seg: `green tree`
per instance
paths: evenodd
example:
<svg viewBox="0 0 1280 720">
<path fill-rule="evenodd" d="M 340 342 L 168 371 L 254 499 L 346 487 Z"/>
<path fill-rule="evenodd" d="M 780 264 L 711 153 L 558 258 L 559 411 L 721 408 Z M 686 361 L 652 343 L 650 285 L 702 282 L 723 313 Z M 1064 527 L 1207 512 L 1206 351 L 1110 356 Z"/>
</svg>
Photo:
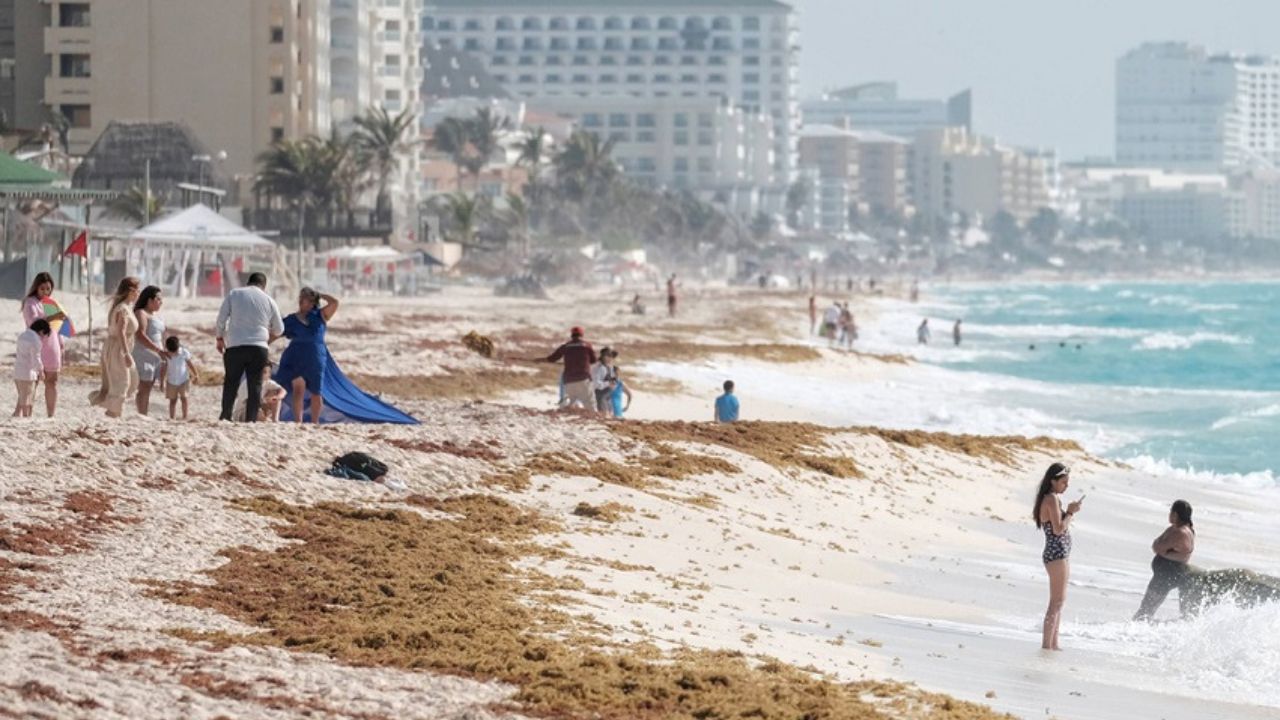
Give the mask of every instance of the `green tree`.
<svg viewBox="0 0 1280 720">
<path fill-rule="evenodd" d="M 142 226 L 150 221 L 154 221 L 163 212 L 163 202 L 153 194 L 149 194 L 142 188 L 133 186 L 109 203 L 104 214 L 108 216 L 124 220 L 138 226 Z"/>
<path fill-rule="evenodd" d="M 1027 229 L 1037 242 L 1043 245 L 1048 245 L 1058 238 L 1061 227 L 1060 217 L 1057 212 L 1050 208 L 1042 207 L 1032 219 L 1028 222 Z"/>
<path fill-rule="evenodd" d="M 342 185 L 341 179 L 345 176 L 344 165 L 353 159 L 346 144 L 309 137 L 301 140 L 278 142 L 257 157 L 259 168 L 253 184 L 254 190 L 282 200 L 299 214 L 295 248 L 301 248 L 304 240 L 305 227 L 308 216 L 317 209 L 333 207 L 349 190 Z"/>
<path fill-rule="evenodd" d="M 466 247 L 478 248 L 477 237 L 482 225 L 491 215 L 490 201 L 485 197 L 457 192 L 449 195 L 439 195 L 432 199 L 432 204 L 440 219 L 440 232 L 446 241 L 458 243 Z"/>
<path fill-rule="evenodd" d="M 772 235 L 774 222 L 772 218 L 767 214 L 763 212 L 759 212 L 753 218 L 750 225 L 750 230 L 752 238 L 758 242 L 762 242 L 768 239 Z"/>
<path fill-rule="evenodd" d="M 376 207 L 380 213 L 390 210 L 390 199 L 387 191 L 391 176 L 399 170 L 401 158 L 411 151 L 418 142 L 412 138 L 416 133 L 416 117 L 407 109 L 392 117 L 384 107 L 374 107 L 354 119 L 356 128 L 352 138 L 353 146 L 363 164 L 370 167 L 374 175 L 378 189 Z"/>
<path fill-rule="evenodd" d="M 465 122 L 466 133 L 470 150 L 463 162 L 465 169 L 472 174 L 475 189 L 479 191 L 479 177 L 485 167 L 493 160 L 493 156 L 501 146 L 502 133 L 510 129 L 511 124 L 508 118 L 495 116 L 489 108 L 481 108 L 476 115 Z"/>
<path fill-rule="evenodd" d="M 528 169 L 530 183 L 536 183 L 539 179 L 541 169 L 546 160 L 548 135 L 543 128 L 539 127 L 531 131 L 525 139 L 520 143 L 517 164 Z"/>
<path fill-rule="evenodd" d="M 1007 211 L 1001 210 L 991 217 L 987 229 L 993 242 L 998 249 L 1005 251 L 1013 251 L 1019 249 L 1022 232 L 1015 217 Z"/>
<path fill-rule="evenodd" d="M 466 160 L 469 143 L 469 129 L 466 121 L 450 117 L 443 120 L 437 125 L 432 134 L 430 144 L 433 149 L 449 158 L 451 162 L 455 167 L 456 177 L 456 189 L 459 193 L 462 189 L 464 164 Z"/>
</svg>

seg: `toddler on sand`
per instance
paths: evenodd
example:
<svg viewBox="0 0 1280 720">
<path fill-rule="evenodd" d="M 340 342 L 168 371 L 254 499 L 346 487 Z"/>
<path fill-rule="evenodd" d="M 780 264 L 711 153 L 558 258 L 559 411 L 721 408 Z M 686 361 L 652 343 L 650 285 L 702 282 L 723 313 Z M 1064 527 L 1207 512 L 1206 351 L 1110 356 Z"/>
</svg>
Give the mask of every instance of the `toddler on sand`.
<svg viewBox="0 0 1280 720">
<path fill-rule="evenodd" d="M 182 420 L 188 420 L 188 393 L 192 379 L 199 376 L 188 350 L 181 346 L 180 340 L 175 336 L 171 336 L 165 340 L 165 348 L 171 355 L 167 362 L 165 376 L 166 383 L 165 394 L 169 402 L 169 418 L 175 419 L 177 405 L 181 402 Z"/>
<path fill-rule="evenodd" d="M 13 417 L 31 417 L 33 401 L 36 386 L 45 371 L 42 356 L 43 340 L 51 335 L 51 326 L 44 318 L 33 321 L 29 328 L 18 335 L 13 376 L 17 390 L 17 399 Z"/>
</svg>

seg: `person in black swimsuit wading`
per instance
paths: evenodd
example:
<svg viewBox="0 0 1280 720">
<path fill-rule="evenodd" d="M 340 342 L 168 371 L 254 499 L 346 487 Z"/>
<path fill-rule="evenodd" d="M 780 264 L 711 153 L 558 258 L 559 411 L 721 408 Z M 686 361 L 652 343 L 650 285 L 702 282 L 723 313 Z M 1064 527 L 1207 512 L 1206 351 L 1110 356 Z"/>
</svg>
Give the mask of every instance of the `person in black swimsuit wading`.
<svg viewBox="0 0 1280 720">
<path fill-rule="evenodd" d="M 1071 502 L 1063 512 L 1059 497 L 1068 488 L 1070 479 L 1070 468 L 1062 463 L 1053 463 L 1047 470 L 1039 486 L 1033 510 L 1033 520 L 1045 535 L 1045 545 L 1042 557 L 1050 582 L 1050 598 L 1043 625 L 1042 649 L 1059 650 L 1058 633 L 1069 576 L 1069 559 L 1071 548 L 1070 524 L 1073 518 L 1080 510 L 1084 498 Z"/>
</svg>

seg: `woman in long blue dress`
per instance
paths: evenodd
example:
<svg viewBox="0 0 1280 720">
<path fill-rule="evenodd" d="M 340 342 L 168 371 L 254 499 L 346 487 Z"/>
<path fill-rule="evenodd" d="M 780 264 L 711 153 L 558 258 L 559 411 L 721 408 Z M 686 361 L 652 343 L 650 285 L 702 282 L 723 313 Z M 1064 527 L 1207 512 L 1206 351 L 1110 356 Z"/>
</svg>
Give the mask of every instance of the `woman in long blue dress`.
<svg viewBox="0 0 1280 720">
<path fill-rule="evenodd" d="M 386 403 L 360 390 L 342 372 L 328 351 L 325 340 L 327 325 L 339 307 L 338 299 L 307 287 L 300 290 L 298 311 L 284 319 L 284 335 L 290 342 L 281 357 L 274 380 L 286 389 L 289 396 L 282 419 L 301 423 L 309 420 L 314 423 L 347 421 L 416 424 L 415 419 Z M 309 414 L 303 413 L 309 396 Z"/>
</svg>

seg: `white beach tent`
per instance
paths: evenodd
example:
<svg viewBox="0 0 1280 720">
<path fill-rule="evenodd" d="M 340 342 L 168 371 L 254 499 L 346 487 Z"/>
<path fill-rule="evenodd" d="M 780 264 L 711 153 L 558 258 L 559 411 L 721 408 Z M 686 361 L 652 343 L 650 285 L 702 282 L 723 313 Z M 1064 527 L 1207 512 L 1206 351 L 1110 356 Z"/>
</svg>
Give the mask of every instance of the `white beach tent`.
<svg viewBox="0 0 1280 720">
<path fill-rule="evenodd" d="M 275 260 L 276 244 L 244 228 L 203 204 L 198 204 L 166 216 L 132 233 L 128 238 L 127 272 L 140 278 L 144 285 L 156 285 L 172 296 L 219 296 L 239 285 L 241 276 L 250 272 L 271 270 Z"/>
<path fill-rule="evenodd" d="M 316 258 L 316 273 L 327 279 L 322 284 L 334 291 L 379 294 L 412 292 L 416 283 L 414 268 L 414 257 L 389 246 L 351 246 L 338 248 L 322 254 Z"/>
</svg>

